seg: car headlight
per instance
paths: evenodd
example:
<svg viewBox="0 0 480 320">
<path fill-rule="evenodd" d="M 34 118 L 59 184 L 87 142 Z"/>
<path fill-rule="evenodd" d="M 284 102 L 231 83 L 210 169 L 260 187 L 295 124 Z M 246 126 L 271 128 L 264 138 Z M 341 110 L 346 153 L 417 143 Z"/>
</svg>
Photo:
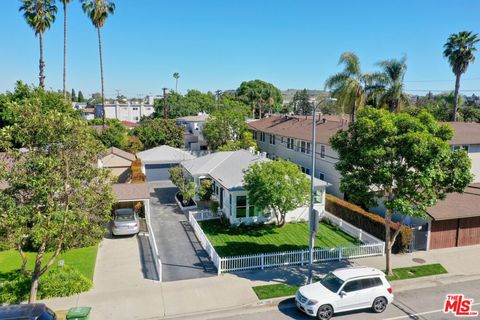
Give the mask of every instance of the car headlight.
<svg viewBox="0 0 480 320">
<path fill-rule="evenodd" d="M 307 305 L 311 306 L 312 305 L 316 305 L 318 302 L 318 300 L 312 299 L 313 300 L 309 300 L 307 304 Z"/>
</svg>

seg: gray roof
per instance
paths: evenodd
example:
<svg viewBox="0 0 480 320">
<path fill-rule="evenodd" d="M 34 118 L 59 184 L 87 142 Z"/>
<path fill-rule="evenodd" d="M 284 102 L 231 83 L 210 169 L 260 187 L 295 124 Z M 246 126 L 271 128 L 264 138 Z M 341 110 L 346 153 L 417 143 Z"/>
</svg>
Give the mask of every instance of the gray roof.
<svg viewBox="0 0 480 320">
<path fill-rule="evenodd" d="M 141 159 L 144 164 L 149 164 L 172 163 L 178 163 L 186 160 L 195 159 L 195 156 L 187 152 L 180 149 L 165 145 L 160 146 L 137 153 L 137 158 Z"/>
<path fill-rule="evenodd" d="M 223 185 L 227 189 L 243 188 L 243 171 L 248 168 L 251 164 L 270 160 L 260 155 L 256 155 L 246 150 L 240 150 L 238 151 L 234 151 L 218 152 L 192 160 L 181 162 L 182 165 L 191 175 L 196 176 L 208 175 Z M 317 186 L 326 186 L 327 183 L 316 178 L 313 183 Z"/>
</svg>

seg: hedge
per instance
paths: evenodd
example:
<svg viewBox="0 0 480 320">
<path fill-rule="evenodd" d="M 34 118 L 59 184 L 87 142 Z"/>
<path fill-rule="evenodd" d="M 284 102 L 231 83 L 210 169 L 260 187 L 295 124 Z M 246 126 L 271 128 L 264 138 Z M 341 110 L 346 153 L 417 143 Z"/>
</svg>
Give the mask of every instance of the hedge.
<svg viewBox="0 0 480 320">
<path fill-rule="evenodd" d="M 332 195 L 328 194 L 326 196 L 326 209 L 327 211 L 359 228 L 372 235 L 384 241 L 385 241 L 385 219 L 382 217 L 364 210 L 360 207 L 338 198 Z M 412 230 L 405 226 L 401 226 L 400 232 L 392 248 L 392 252 L 395 253 L 406 252 L 412 239 Z M 392 234 L 398 229 L 398 224 L 391 222 L 390 226 Z"/>
<path fill-rule="evenodd" d="M 140 159 L 135 159 L 137 160 L 132 161 L 131 168 L 131 182 L 134 183 L 141 183 L 146 182 L 146 178 L 145 174 L 141 171 L 142 164 Z"/>
</svg>

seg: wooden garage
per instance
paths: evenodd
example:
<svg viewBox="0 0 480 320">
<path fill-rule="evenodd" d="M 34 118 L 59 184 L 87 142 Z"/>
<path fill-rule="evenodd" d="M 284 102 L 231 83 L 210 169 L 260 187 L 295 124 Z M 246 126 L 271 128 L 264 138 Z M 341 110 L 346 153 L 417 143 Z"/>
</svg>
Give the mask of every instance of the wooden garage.
<svg viewBox="0 0 480 320">
<path fill-rule="evenodd" d="M 441 201 L 435 206 L 427 211 L 431 218 L 429 234 L 429 249 L 435 249 L 480 244 L 480 183 L 469 185 L 464 193 L 453 193 L 448 195 L 446 199 Z"/>
</svg>

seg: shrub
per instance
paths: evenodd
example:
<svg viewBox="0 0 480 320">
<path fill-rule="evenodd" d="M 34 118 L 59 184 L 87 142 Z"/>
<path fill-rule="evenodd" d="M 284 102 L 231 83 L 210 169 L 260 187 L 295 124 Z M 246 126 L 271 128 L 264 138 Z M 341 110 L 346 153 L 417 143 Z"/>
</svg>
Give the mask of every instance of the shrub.
<svg viewBox="0 0 480 320">
<path fill-rule="evenodd" d="M 366 211 L 360 207 L 338 198 L 332 195 L 328 194 L 326 196 L 326 210 L 338 217 L 346 221 L 372 235 L 382 240 L 385 240 L 385 221 L 383 217 L 374 214 Z M 412 230 L 405 226 L 401 226 L 400 233 L 397 238 L 392 249 L 392 253 L 406 252 L 412 239 Z M 392 222 L 390 226 L 392 234 L 399 228 L 398 224 Z"/>
<path fill-rule="evenodd" d="M 50 270 L 40 278 L 39 282 L 38 299 L 43 299 L 55 297 L 62 297 L 74 295 L 91 289 L 94 284 L 76 269 L 68 266 L 56 267 Z M 9 273 L 0 275 L 0 304 L 7 303 L 18 303 L 28 299 L 30 288 L 31 278 L 22 274 L 17 270 Z"/>
<path fill-rule="evenodd" d="M 131 165 L 131 169 L 132 173 L 141 172 L 143 171 L 141 170 L 142 164 L 140 159 L 135 159 L 137 160 L 132 161 Z"/>
<path fill-rule="evenodd" d="M 199 189 L 198 192 L 199 199 L 203 201 L 208 201 L 210 200 L 213 193 L 213 184 L 211 180 L 209 179 L 202 179 L 200 183 Z"/>
<path fill-rule="evenodd" d="M 217 214 L 218 210 L 220 205 L 218 201 L 212 201 L 210 204 L 210 210 L 213 212 L 211 213 Z"/>
<path fill-rule="evenodd" d="M 136 173 L 132 173 L 132 177 L 131 182 L 134 183 L 141 183 L 146 182 L 146 175 L 141 172 L 134 172 Z"/>
</svg>

